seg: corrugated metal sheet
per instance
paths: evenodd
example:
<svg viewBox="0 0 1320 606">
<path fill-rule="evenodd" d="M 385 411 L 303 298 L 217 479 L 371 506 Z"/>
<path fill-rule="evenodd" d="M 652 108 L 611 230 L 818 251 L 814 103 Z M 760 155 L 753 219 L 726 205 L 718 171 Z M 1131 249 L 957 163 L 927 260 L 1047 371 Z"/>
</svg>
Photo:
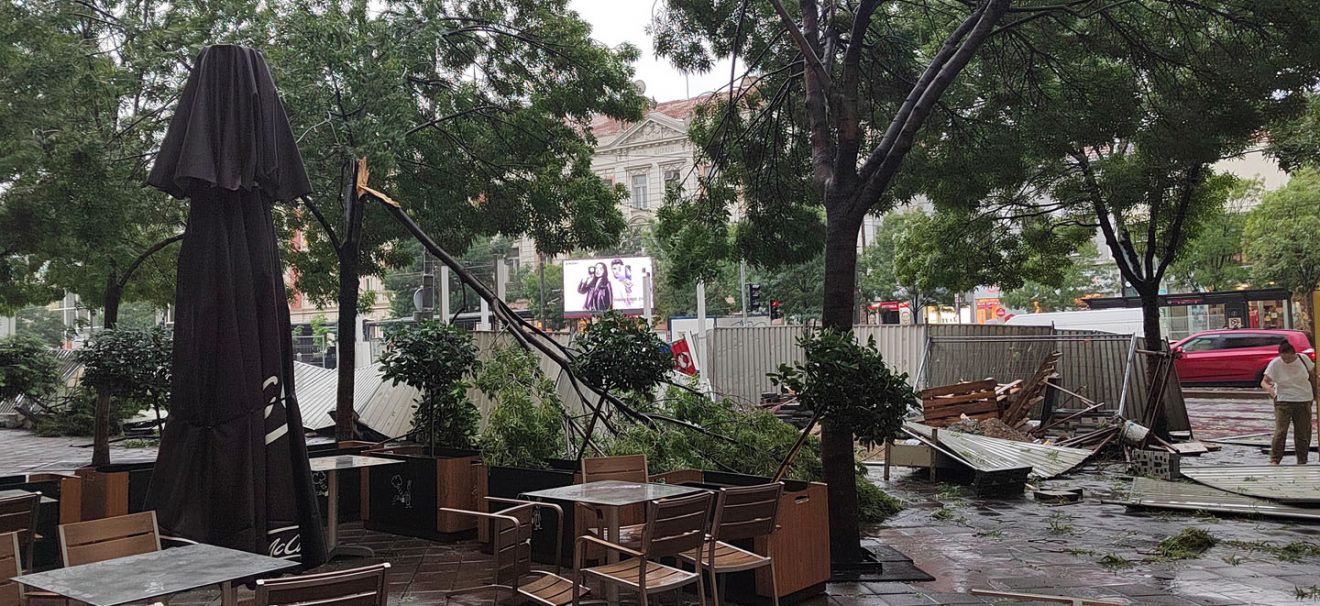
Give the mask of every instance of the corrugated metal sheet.
<svg viewBox="0 0 1320 606">
<path fill-rule="evenodd" d="M 1185 467 L 1180 470 L 1184 476 L 1211 487 L 1242 495 L 1264 498 L 1283 503 L 1308 504 L 1320 504 L 1320 466 L 1294 465 L 1262 465 L 1258 466 L 1223 466 Z"/>
<path fill-rule="evenodd" d="M 1201 485 L 1182 482 L 1170 482 L 1139 477 L 1134 479 L 1127 500 L 1101 502 L 1154 508 L 1193 511 L 1201 511 L 1313 520 L 1320 520 L 1320 510 L 1288 506 L 1270 501 L 1236 494 Z"/>
<path fill-rule="evenodd" d="M 335 410 L 337 398 L 337 375 L 335 370 L 295 361 L 294 366 L 294 384 L 304 427 L 313 430 L 317 430 L 334 425 L 331 413 Z"/>
<path fill-rule="evenodd" d="M 1093 453 L 1087 450 L 1013 441 L 941 429 L 935 436 L 935 440 L 954 454 L 962 458 L 979 471 L 992 471 L 1031 467 L 1033 476 L 1046 479 L 1063 474 L 1081 465 Z M 932 427 L 910 422 L 905 424 L 907 431 L 929 439 L 932 434 Z"/>
<path fill-rule="evenodd" d="M 82 374 L 82 364 L 77 361 L 75 350 L 58 349 L 50 351 L 58 359 L 57 371 L 60 383 L 65 388 L 70 388 L 76 386 Z M 0 401 L 0 414 L 13 413 L 26 402 L 27 398 L 21 395 L 14 398 Z"/>
</svg>

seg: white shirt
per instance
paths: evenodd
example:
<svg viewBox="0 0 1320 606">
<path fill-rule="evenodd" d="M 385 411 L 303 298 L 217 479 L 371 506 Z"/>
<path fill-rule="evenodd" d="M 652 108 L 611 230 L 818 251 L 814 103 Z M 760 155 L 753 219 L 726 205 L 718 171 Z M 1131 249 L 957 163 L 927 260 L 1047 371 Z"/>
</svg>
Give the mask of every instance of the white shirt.
<svg viewBox="0 0 1320 606">
<path fill-rule="evenodd" d="M 1283 402 L 1309 402 L 1313 400 L 1313 391 L 1309 376 L 1313 363 L 1304 355 L 1298 355 L 1296 360 L 1291 364 L 1283 361 L 1282 357 L 1276 357 L 1267 366 L 1264 373 L 1275 383 L 1277 394 L 1276 400 Z"/>
</svg>

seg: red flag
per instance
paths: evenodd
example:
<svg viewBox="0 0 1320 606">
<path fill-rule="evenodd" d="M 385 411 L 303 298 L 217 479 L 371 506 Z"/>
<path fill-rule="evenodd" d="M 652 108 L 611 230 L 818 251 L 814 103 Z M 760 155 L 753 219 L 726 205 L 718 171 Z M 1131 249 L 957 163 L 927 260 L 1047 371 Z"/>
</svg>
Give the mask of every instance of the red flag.
<svg viewBox="0 0 1320 606">
<path fill-rule="evenodd" d="M 698 374 L 695 362 L 687 340 L 681 339 L 671 344 L 671 350 L 674 360 L 674 367 L 678 372 L 692 376 L 696 376 Z"/>
</svg>

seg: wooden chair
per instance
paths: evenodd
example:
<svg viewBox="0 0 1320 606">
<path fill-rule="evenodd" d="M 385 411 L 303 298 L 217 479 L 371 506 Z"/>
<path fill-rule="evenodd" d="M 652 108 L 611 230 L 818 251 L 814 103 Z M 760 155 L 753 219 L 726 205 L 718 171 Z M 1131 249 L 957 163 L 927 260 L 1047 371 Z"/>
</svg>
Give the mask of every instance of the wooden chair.
<svg viewBox="0 0 1320 606">
<path fill-rule="evenodd" d="M 33 564 L 33 545 L 39 537 L 36 533 L 41 495 L 37 493 L 0 499 L 0 534 L 14 533 L 19 545 L 20 563 L 19 570 L 29 570 Z"/>
<path fill-rule="evenodd" d="M 390 567 L 390 563 L 380 563 L 352 569 L 275 579 L 257 579 L 255 606 L 385 606 L 387 601 L 386 572 Z"/>
<path fill-rule="evenodd" d="M 155 511 L 149 511 L 121 516 L 61 525 L 59 529 L 61 555 L 65 566 L 74 566 L 161 550 Z"/>
<path fill-rule="evenodd" d="M 562 567 L 559 561 L 562 551 L 562 533 L 556 533 L 556 564 L 554 573 L 531 570 L 531 541 L 533 529 L 533 513 L 539 510 L 552 510 L 560 521 L 563 517 L 562 509 L 555 504 L 486 497 L 487 502 L 505 506 L 492 513 L 444 508 L 439 511 L 480 518 L 490 524 L 490 539 L 493 557 L 493 582 L 489 584 L 457 589 L 443 593 L 447 596 L 495 589 L 494 601 L 498 603 L 501 589 L 542 606 L 563 606 L 572 601 L 575 588 L 572 581 L 561 576 Z M 522 580 L 530 575 L 538 577 L 524 584 Z"/>
<path fill-rule="evenodd" d="M 22 571 L 18 533 L 12 532 L 0 535 L 0 606 L 20 606 L 22 602 L 22 595 L 20 585 L 11 579 L 20 575 Z"/>
<path fill-rule="evenodd" d="M 582 483 L 602 481 L 616 481 L 642 483 L 650 481 L 647 460 L 645 455 L 618 456 L 581 459 L 581 469 Z M 610 538 L 614 542 L 635 549 L 640 547 L 645 509 L 639 506 L 622 508 L 619 513 L 621 522 L 619 536 Z M 576 510 L 578 514 L 575 519 L 584 521 L 576 534 L 594 533 L 597 537 L 606 538 L 605 514 L 603 509 L 585 504 L 578 504 Z M 602 554 L 598 549 L 590 548 L 591 559 L 598 560 Z"/>
<path fill-rule="evenodd" d="M 648 504 L 648 514 L 639 551 L 589 535 L 580 536 L 575 545 L 576 576 L 573 595 L 573 606 L 580 604 L 579 588 L 584 578 L 592 578 L 605 584 L 619 586 L 637 593 L 640 606 L 647 606 L 649 594 L 676 590 L 696 582 L 700 603 L 705 606 L 705 596 L 702 569 L 713 493 L 703 491 L 697 494 L 655 501 Z M 619 552 L 633 557 L 619 562 L 585 567 L 585 548 L 589 545 Z M 696 571 L 692 572 L 661 564 L 657 561 L 661 558 L 685 556 L 696 565 Z"/>
<path fill-rule="evenodd" d="M 699 563 L 680 553 L 679 558 L 704 568 L 711 573 L 715 606 L 720 606 L 723 601 L 722 586 L 719 581 L 719 575 L 768 567 L 770 572 L 773 606 L 779 606 L 778 589 L 774 579 L 774 564 L 772 558 L 754 553 L 732 545 L 728 541 L 748 540 L 768 535 L 775 530 L 779 504 L 784 484 L 778 483 L 721 489 L 716 505 L 714 519 L 705 552 L 706 560 Z"/>
</svg>

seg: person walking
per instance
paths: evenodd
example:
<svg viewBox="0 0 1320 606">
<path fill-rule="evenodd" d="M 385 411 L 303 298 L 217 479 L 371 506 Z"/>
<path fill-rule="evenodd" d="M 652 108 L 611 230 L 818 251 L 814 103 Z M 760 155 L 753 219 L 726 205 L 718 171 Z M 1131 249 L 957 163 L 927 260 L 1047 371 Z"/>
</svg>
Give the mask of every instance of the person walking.
<svg viewBox="0 0 1320 606">
<path fill-rule="evenodd" d="M 1299 465 L 1306 465 L 1310 449 L 1311 429 L 1312 420 L 1310 412 L 1314 396 L 1315 364 L 1305 356 L 1299 356 L 1293 346 L 1286 341 L 1278 347 L 1279 355 L 1268 364 L 1264 372 L 1261 387 L 1269 393 L 1274 402 L 1275 424 L 1270 454 L 1270 464 L 1280 464 L 1285 453 L 1286 439 L 1290 423 L 1294 426 L 1294 447 Z"/>
</svg>

